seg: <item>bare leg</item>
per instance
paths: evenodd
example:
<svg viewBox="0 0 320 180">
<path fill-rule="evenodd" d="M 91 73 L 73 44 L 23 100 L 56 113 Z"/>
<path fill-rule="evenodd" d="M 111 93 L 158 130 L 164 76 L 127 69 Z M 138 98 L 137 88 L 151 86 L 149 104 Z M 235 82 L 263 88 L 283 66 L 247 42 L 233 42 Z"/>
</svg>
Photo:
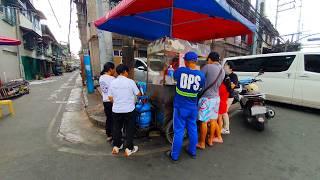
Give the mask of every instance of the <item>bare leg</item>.
<svg viewBox="0 0 320 180">
<path fill-rule="evenodd" d="M 208 145 L 212 146 L 213 145 L 216 131 L 216 120 L 210 120 L 209 124 L 210 124 L 209 136 L 208 141 Z"/>
<path fill-rule="evenodd" d="M 200 125 L 200 131 L 199 140 L 197 146 L 197 148 L 201 149 L 205 149 L 205 142 L 207 134 L 207 123 L 205 122 L 201 122 Z"/>
<path fill-rule="evenodd" d="M 217 121 L 213 121 L 213 124 L 211 124 L 215 126 L 215 132 L 217 136 L 213 141 L 217 143 L 223 143 L 223 139 L 222 139 L 220 126 L 218 125 Z"/>
<path fill-rule="evenodd" d="M 218 119 L 218 124 L 220 129 L 224 128 L 223 127 L 223 119 L 222 115 L 219 114 Z"/>
<path fill-rule="evenodd" d="M 229 130 L 229 117 L 228 113 L 226 113 L 222 115 L 223 119 L 224 125 L 225 130 Z"/>
</svg>

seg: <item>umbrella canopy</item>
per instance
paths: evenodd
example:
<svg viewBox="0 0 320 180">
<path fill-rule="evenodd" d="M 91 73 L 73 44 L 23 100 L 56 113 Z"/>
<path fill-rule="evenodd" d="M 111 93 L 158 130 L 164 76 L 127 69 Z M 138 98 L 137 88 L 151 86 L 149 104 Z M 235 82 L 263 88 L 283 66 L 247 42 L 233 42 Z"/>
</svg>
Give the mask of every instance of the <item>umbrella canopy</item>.
<svg viewBox="0 0 320 180">
<path fill-rule="evenodd" d="M 16 46 L 21 44 L 21 41 L 19 40 L 6 37 L 0 36 L 0 45 L 1 45 Z"/>
<path fill-rule="evenodd" d="M 165 37 L 177 38 L 192 41 L 197 41 L 235 36 L 248 34 L 257 30 L 254 24 L 253 24 L 228 5 L 225 0 L 122 0 L 122 2 L 113 9 L 105 16 L 95 21 L 95 26 L 99 29 L 139 38 L 150 40 L 154 40 Z"/>
</svg>

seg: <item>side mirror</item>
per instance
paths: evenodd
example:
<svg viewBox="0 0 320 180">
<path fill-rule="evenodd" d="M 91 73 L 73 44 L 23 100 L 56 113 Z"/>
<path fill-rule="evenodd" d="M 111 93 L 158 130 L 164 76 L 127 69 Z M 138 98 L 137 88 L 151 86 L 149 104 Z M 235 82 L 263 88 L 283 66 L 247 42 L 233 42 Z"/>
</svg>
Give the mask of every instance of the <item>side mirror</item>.
<svg viewBox="0 0 320 180">
<path fill-rule="evenodd" d="M 137 69 L 139 70 L 146 71 L 146 70 L 143 66 L 139 66 Z"/>
</svg>

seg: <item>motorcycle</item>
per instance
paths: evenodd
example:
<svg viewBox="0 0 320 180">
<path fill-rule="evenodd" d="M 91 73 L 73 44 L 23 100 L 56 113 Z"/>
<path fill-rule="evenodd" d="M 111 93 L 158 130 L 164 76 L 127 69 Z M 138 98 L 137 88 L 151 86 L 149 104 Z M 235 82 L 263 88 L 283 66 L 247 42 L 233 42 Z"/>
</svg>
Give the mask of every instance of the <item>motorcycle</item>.
<svg viewBox="0 0 320 180">
<path fill-rule="evenodd" d="M 239 81 L 240 88 L 238 89 L 237 98 L 240 103 L 245 118 L 245 122 L 251 125 L 256 129 L 259 131 L 263 131 L 265 128 L 265 123 L 266 123 L 271 119 L 275 117 L 275 110 L 270 107 L 266 106 L 265 99 L 266 101 L 265 94 L 260 92 L 259 93 L 259 88 L 257 84 L 257 82 L 262 82 L 262 80 L 260 79 L 256 79 L 263 73 L 259 73 L 258 75 L 253 78 L 244 79 Z"/>
</svg>

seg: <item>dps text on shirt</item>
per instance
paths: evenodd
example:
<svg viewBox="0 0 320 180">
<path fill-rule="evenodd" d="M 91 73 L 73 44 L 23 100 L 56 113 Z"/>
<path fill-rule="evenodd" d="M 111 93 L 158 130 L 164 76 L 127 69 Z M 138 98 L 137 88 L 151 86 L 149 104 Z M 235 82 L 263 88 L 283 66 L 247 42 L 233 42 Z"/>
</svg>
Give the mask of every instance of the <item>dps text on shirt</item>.
<svg viewBox="0 0 320 180">
<path fill-rule="evenodd" d="M 199 70 L 193 70 L 189 68 L 184 67 L 180 67 L 182 68 L 177 69 L 174 74 L 174 77 L 177 82 L 175 99 L 174 100 L 174 107 L 176 108 L 197 109 L 197 96 L 199 92 L 201 92 L 205 84 L 205 77 L 204 73 Z"/>
</svg>

